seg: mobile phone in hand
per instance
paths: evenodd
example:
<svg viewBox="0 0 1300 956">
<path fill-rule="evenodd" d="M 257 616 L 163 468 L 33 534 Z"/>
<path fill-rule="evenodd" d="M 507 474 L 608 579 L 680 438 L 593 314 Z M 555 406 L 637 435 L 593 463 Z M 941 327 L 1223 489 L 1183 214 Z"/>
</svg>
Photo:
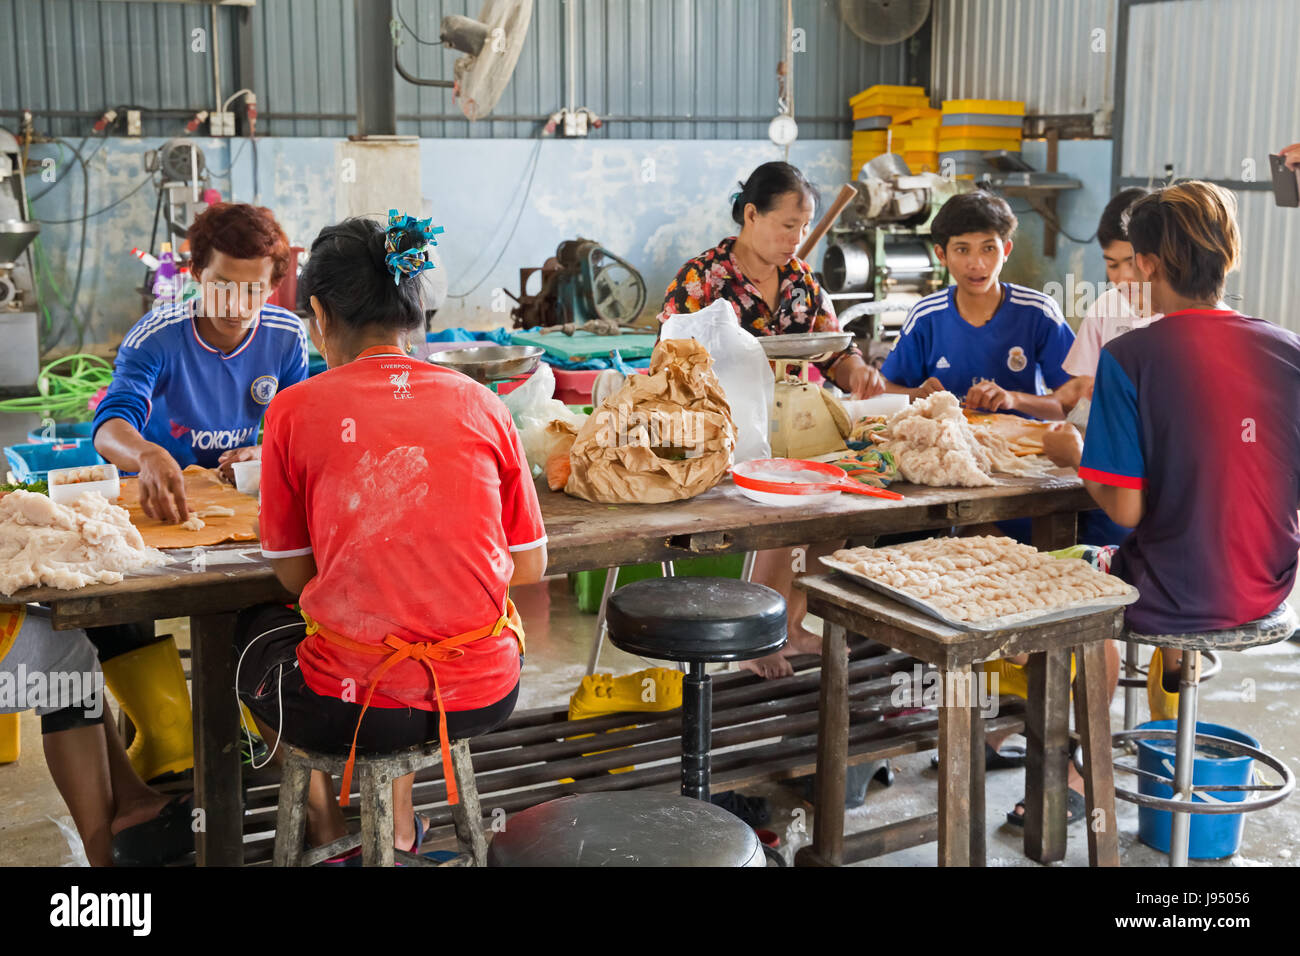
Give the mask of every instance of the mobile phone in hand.
<svg viewBox="0 0 1300 956">
<path fill-rule="evenodd" d="M 1285 159 L 1281 156 L 1271 154 L 1269 158 L 1275 202 L 1278 206 L 1289 207 L 1300 207 L 1300 171 L 1294 170 L 1287 167 Z"/>
</svg>

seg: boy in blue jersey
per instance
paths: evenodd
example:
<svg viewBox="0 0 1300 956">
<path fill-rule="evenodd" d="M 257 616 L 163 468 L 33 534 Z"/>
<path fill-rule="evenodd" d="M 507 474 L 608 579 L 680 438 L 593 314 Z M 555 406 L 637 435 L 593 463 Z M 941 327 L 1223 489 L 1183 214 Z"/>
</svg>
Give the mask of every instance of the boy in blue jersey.
<svg viewBox="0 0 1300 956">
<path fill-rule="evenodd" d="M 908 394 L 914 400 L 944 389 L 964 398 L 967 406 L 1049 420 L 1064 420 L 1066 411 L 1052 392 L 1072 379 L 1061 367 L 1075 339 L 1057 303 L 1048 295 L 998 279 L 1011 247 L 1017 219 L 1005 200 L 983 190 L 949 198 L 929 227 L 938 259 L 948 268 L 955 284 L 921 299 L 910 311 L 900 336 L 882 367 L 887 392 Z M 990 734 L 986 742 L 986 767 L 992 769 L 1024 765 L 1023 751 L 1002 750 L 1009 733 Z M 1031 531 L 1028 518 L 997 523 L 999 532 L 1027 542 Z M 1068 816 L 1072 822 L 1080 817 L 1082 800 L 1074 791 L 1075 781 L 1072 774 Z"/>
<path fill-rule="evenodd" d="M 1017 219 L 1004 199 L 984 191 L 955 195 L 944 204 L 930 226 L 937 256 L 949 271 L 956 284 L 922 299 L 911 308 L 899 338 L 880 370 L 887 381 L 886 391 L 909 394 L 914 400 L 944 389 L 964 398 L 970 407 L 1009 412 L 1042 419 L 1061 420 L 1066 416 L 1059 400 L 1048 393 L 1070 381 L 1061 366 L 1075 338 L 1053 298 L 1025 287 L 999 281 L 1000 272 L 1010 252 Z"/>
<path fill-rule="evenodd" d="M 232 462 L 260 457 L 256 439 L 263 413 L 277 391 L 307 378 L 307 335 L 295 313 L 265 303 L 291 264 L 288 239 L 268 208 L 218 202 L 199 215 L 189 230 L 193 274 L 202 291 L 195 303 L 161 303 L 132 326 L 119 348 L 113 381 L 96 412 L 93 428 L 95 449 L 123 471 L 138 473 L 142 510 L 155 519 L 177 523 L 189 518 L 181 470 L 190 464 L 222 468 L 228 481 Z M 127 755 L 143 780 L 188 769 L 193 763 L 190 700 L 178 652 L 172 639 L 155 640 L 152 621 L 147 623 L 88 629 L 88 636 L 98 650 L 107 684 L 138 730 Z"/>
</svg>

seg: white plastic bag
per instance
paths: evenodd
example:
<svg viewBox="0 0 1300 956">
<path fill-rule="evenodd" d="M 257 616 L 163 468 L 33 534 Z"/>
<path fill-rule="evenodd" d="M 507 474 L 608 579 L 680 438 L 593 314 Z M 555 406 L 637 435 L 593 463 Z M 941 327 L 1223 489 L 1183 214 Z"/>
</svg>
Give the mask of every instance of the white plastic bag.
<svg viewBox="0 0 1300 956">
<path fill-rule="evenodd" d="M 769 419 L 774 387 L 774 376 L 763 349 L 754 336 L 740 326 L 738 316 L 731 302 L 719 299 L 698 312 L 671 315 L 662 325 L 661 339 L 696 339 L 708 350 L 714 361 L 714 371 L 730 406 L 737 437 L 734 458 L 735 463 L 770 457 Z"/>
<path fill-rule="evenodd" d="M 577 431 L 589 416 L 573 412 L 563 403 L 553 398 L 555 387 L 554 373 L 548 364 L 542 363 L 523 385 L 501 398 L 510 411 L 522 441 L 528 462 L 535 475 L 542 470 L 555 442 L 555 434 L 547 434 L 547 425 L 554 420 L 559 420 L 571 425 Z"/>
</svg>

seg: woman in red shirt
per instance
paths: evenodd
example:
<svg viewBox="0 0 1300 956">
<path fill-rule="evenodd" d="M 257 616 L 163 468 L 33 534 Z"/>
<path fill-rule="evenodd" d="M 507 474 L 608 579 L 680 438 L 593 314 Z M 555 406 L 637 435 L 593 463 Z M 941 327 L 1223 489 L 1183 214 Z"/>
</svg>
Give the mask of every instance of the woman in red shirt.
<svg viewBox="0 0 1300 956">
<path fill-rule="evenodd" d="M 298 282 L 300 311 L 311 310 L 310 331 L 330 370 L 277 394 L 266 414 L 262 460 L 260 530 L 263 550 L 286 589 L 300 596 L 301 615 L 280 605 L 249 610 L 239 622 L 238 690 L 271 742 L 281 729 L 293 744 L 330 753 L 390 752 L 441 738 L 446 758 L 448 741 L 484 734 L 507 719 L 517 699 L 523 634 L 507 588 L 540 580 L 546 567 L 546 540 L 534 484 L 510 413 L 494 394 L 463 375 L 406 356 L 407 334 L 424 326 L 417 278 L 434 235 L 425 224 L 391 213 L 388 231 L 369 219 L 351 219 L 320 232 Z M 329 776 L 316 773 L 310 790 L 308 838 L 315 847 L 346 834 Z M 395 847 L 418 848 L 423 828 L 412 808 L 412 775 L 394 782 Z M 346 805 L 351 761 L 339 801 Z"/>
</svg>

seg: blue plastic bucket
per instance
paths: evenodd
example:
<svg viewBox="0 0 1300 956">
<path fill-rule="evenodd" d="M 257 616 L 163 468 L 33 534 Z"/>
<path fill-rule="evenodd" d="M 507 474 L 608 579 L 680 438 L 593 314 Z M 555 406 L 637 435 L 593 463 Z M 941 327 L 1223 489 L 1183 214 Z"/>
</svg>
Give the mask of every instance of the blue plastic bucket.
<svg viewBox="0 0 1300 956">
<path fill-rule="evenodd" d="M 46 479 L 49 470 L 73 467 L 79 467 L 100 464 L 105 461 L 96 451 L 91 439 L 77 439 L 69 442 L 57 443 L 29 443 L 4 448 L 5 457 L 16 481 L 24 484 Z"/>
<path fill-rule="evenodd" d="M 29 432 L 27 436 L 28 443 L 63 443 L 74 440 L 92 438 L 92 422 L 80 422 L 78 423 L 61 423 L 54 426 L 50 435 L 45 428 L 36 429 Z"/>
<path fill-rule="evenodd" d="M 1245 814 L 1191 814 L 1188 858 L 1202 860 L 1222 859 L 1234 855 L 1240 848 Z M 1248 756 L 1206 753 L 1206 745 L 1197 745 L 1193 768 L 1193 785 L 1247 785 L 1251 783 L 1254 760 Z M 1164 777 L 1172 782 L 1176 743 L 1174 739 L 1153 738 L 1148 740 L 1138 738 L 1138 768 Z M 1172 815 L 1168 812 L 1139 806 L 1139 839 L 1145 844 L 1164 853 L 1169 853 Z M 1220 737 L 1259 749 L 1259 742 L 1245 733 L 1217 724 L 1197 722 L 1196 734 Z M 1172 786 L 1158 783 L 1145 777 L 1139 777 L 1139 793 L 1165 799 L 1173 796 Z M 1215 801 L 1240 802 L 1247 798 L 1249 791 L 1213 791 L 1208 796 Z M 1178 723 L 1174 720 L 1144 722 L 1138 729 L 1175 730 Z M 1203 794 L 1192 797 L 1195 803 L 1209 802 Z"/>
</svg>

